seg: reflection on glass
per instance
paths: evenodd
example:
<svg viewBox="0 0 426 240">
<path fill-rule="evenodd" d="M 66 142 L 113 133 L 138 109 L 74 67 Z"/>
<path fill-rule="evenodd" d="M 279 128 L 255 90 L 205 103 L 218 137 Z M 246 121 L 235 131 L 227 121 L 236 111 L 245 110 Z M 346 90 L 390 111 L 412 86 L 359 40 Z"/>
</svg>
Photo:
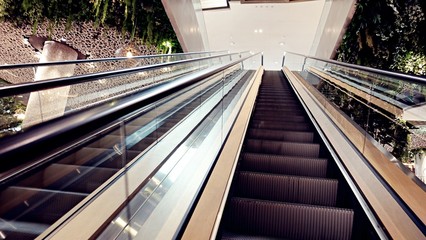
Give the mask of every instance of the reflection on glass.
<svg viewBox="0 0 426 240">
<path fill-rule="evenodd" d="M 11 96 L 0 99 L 0 137 L 12 134 L 23 129 L 54 118 L 62 116 L 71 111 L 83 109 L 95 105 L 110 101 L 126 95 L 133 94 L 152 85 L 174 80 L 181 76 L 205 69 L 219 63 L 222 59 L 229 62 L 229 56 L 225 57 L 217 57 L 196 62 L 177 64 L 161 68 L 112 77 L 108 77 L 92 81 L 68 86 L 29 93 L 24 96 Z M 176 56 L 155 56 L 144 58 L 131 57 L 132 58 L 108 62 L 96 62 L 76 64 L 76 71 L 75 75 L 127 68 L 178 60 L 190 59 L 192 55 L 180 55 Z M 203 57 L 210 55 L 206 53 L 200 54 L 194 54 Z M 237 53 L 232 56 L 238 56 Z"/>
<path fill-rule="evenodd" d="M 18 96 L 12 96 L 0 98 L 0 138 L 6 136 L 14 134 L 22 130 L 22 123 L 25 117 L 26 106 L 26 102 L 28 97 L 25 95 L 20 95 Z"/>
<path fill-rule="evenodd" d="M 90 141 L 85 145 L 71 151 L 62 153 L 55 161 L 49 162 L 26 173 L 26 175 L 18 176 L 12 181 L 7 184 L 7 188 L 0 190 L 0 220 L 0 230 L 3 235 L 3 239 L 33 239 L 40 234 L 110 178 L 122 168 L 126 162 L 123 158 L 123 152 L 119 128 L 112 131 L 106 132 L 103 136 Z"/>
<path fill-rule="evenodd" d="M 424 150 L 426 150 L 426 82 L 404 80 L 340 66 L 315 60 L 308 60 L 303 71 L 297 72 L 312 85 L 324 96 L 370 136 L 411 171 L 422 181 L 425 182 L 426 167 Z"/>
<path fill-rule="evenodd" d="M 197 109 L 204 112 L 203 108 L 213 102 L 212 109 L 206 112 L 202 122 L 193 124 L 194 129 L 181 128 L 177 127 L 174 131 L 183 131 L 189 134 L 181 143 L 174 138 L 163 138 L 161 141 L 170 146 L 172 151 L 159 167 L 153 176 L 149 178 L 136 195 L 129 203 L 114 219 L 97 239 L 111 238 L 126 239 L 158 237 L 163 227 L 169 229 L 173 225 L 178 224 L 184 218 L 181 214 L 185 214 L 188 207 L 192 202 L 195 196 L 193 191 L 198 189 L 209 169 L 232 123 L 228 118 L 235 117 L 231 112 L 235 112 L 236 104 L 243 91 L 248 85 L 248 81 L 254 72 L 243 70 L 238 66 L 224 71 L 216 76 L 209 79 L 214 84 L 207 84 L 199 89 L 200 96 L 192 97 L 190 101 L 185 101 L 186 106 L 192 106 L 187 109 L 193 112 L 189 118 L 200 114 Z M 167 224 L 169 213 L 180 214 L 171 225 Z M 173 115 L 157 123 L 159 126 L 163 122 L 175 122 Z M 138 161 L 147 161 L 143 154 Z M 195 176 L 202 178 L 194 181 Z M 169 232 L 177 230 L 172 228 Z M 190 121 L 190 118 L 183 121 Z M 149 228 L 149 233 L 145 230 Z"/>
</svg>

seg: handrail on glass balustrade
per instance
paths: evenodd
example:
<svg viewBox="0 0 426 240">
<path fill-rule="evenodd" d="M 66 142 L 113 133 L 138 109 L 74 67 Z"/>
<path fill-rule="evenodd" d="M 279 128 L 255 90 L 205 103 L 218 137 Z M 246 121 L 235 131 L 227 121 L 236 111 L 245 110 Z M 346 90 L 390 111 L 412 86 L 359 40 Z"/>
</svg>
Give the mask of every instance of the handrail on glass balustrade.
<svg viewBox="0 0 426 240">
<path fill-rule="evenodd" d="M 130 68 L 101 72 L 74 76 L 61 78 L 57 78 L 40 81 L 25 83 L 11 85 L 0 87 L 0 97 L 3 97 L 21 94 L 37 91 L 60 87 L 68 86 L 100 79 L 107 78 L 144 71 L 157 69 L 161 68 L 180 64 L 189 63 L 205 60 L 221 57 L 236 55 L 241 55 L 241 51 L 236 53 L 229 53 L 205 57 L 190 59 L 180 60 L 172 62 L 162 63 L 149 65 Z"/>
<path fill-rule="evenodd" d="M 26 68 L 57 65 L 78 64 L 88 63 L 103 62 L 117 61 L 132 60 L 137 60 L 151 58 L 170 57 L 179 56 L 183 56 L 199 54 L 203 54 L 226 53 L 230 53 L 224 49 L 220 51 L 215 51 L 193 52 L 180 53 L 170 54 L 144 55 L 128 57 L 114 57 L 108 58 L 86 59 L 75 60 L 61 61 L 55 61 L 39 63 L 24 63 L 10 64 L 0 65 L 0 70 L 12 69 L 21 68 Z"/>
<path fill-rule="evenodd" d="M 105 103 L 75 112 L 31 127 L 22 133 L 10 136 L 5 139 L 0 139 L 0 152 L 2 168 L 5 164 L 9 169 L 23 163 L 16 163 L 16 160 L 25 159 L 24 156 L 30 155 L 34 157 L 34 151 L 42 155 L 43 151 L 42 146 L 57 147 L 66 140 L 64 137 L 66 133 L 73 135 L 80 133 L 88 132 L 110 123 L 113 119 L 117 119 L 132 112 L 195 83 L 200 80 L 207 78 L 259 54 L 255 53 L 216 67 L 203 70 L 193 74 L 182 76 L 176 81 L 171 81 L 156 85 L 143 89 L 137 94 L 118 99 L 113 105 Z M 138 71 L 163 67 L 179 63 L 175 62 L 135 68 L 88 75 L 82 77 L 78 76 L 74 77 L 57 79 L 52 81 L 48 81 L 45 85 L 36 85 L 38 89 L 43 89 L 48 86 L 61 86 L 73 79 L 80 81 L 88 81 L 99 78 L 132 73 Z M 0 175 L 0 183 L 7 178 L 9 174 Z M 28 90 L 27 86 L 21 87 L 19 91 Z M 192 62 L 197 60 L 185 60 L 179 62 Z M 201 59 L 208 59 L 213 57 L 207 57 Z M 0 93 L 6 89 L 0 89 Z"/>
<path fill-rule="evenodd" d="M 303 57 L 306 59 L 311 59 L 324 62 L 341 66 L 354 69 L 368 72 L 376 74 L 385 75 L 385 76 L 400 79 L 406 81 L 417 83 L 426 84 L 426 78 L 418 76 L 395 72 L 388 71 L 369 67 L 342 62 L 334 60 L 329 59 L 325 59 L 291 52 L 284 52 L 282 66 L 284 67 L 286 55 L 287 54 L 297 55 L 298 56 Z"/>
</svg>

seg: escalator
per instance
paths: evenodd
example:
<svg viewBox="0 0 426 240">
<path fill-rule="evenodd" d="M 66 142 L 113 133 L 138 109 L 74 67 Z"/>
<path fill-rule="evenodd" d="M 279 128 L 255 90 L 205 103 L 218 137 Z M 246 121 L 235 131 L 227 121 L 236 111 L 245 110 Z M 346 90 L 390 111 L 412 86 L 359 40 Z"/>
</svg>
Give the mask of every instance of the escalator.
<svg viewBox="0 0 426 240">
<path fill-rule="evenodd" d="M 224 76 L 222 81 L 217 82 L 214 78 L 201 81 L 186 89 L 171 95 L 167 98 L 156 103 L 156 107 L 148 111 L 144 111 L 140 114 L 126 121 L 123 134 L 123 129 L 113 128 L 107 131 L 101 128 L 94 132 L 104 132 L 99 136 L 89 141 L 83 146 L 69 152 L 65 151 L 52 159 L 2 184 L 0 191 L 0 239 L 33 239 L 41 234 L 60 218 L 66 217 L 67 213 L 111 178 L 120 173 L 121 169 L 129 164 L 139 154 L 146 150 L 187 116 L 196 108 L 224 86 L 233 81 L 240 82 L 239 85 L 250 77 L 250 71 L 234 70 Z M 122 145 L 125 141 L 125 155 Z M 177 106 L 173 101 L 178 102 Z"/>
<path fill-rule="evenodd" d="M 243 147 L 234 177 L 220 226 L 218 238 L 225 239 L 373 239 L 377 238 L 372 227 L 362 210 L 317 133 L 305 111 L 282 72 L 274 71 L 265 71 L 247 132 Z"/>
</svg>

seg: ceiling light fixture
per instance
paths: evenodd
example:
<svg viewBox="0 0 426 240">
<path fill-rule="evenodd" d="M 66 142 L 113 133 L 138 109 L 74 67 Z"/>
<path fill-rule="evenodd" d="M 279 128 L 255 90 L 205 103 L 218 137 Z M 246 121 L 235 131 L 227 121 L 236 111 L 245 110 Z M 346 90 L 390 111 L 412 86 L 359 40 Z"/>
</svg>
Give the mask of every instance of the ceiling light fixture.
<svg viewBox="0 0 426 240">
<path fill-rule="evenodd" d="M 129 50 L 126 54 L 126 57 L 130 58 L 133 57 L 133 53 L 130 51 Z"/>
</svg>

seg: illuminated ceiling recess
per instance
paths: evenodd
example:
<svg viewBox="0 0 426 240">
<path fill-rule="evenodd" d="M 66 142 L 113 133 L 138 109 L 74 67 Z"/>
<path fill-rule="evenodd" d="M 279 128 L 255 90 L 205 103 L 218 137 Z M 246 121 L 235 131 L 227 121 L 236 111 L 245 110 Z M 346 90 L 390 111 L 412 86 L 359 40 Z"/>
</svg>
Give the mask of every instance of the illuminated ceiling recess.
<svg viewBox="0 0 426 240">
<path fill-rule="evenodd" d="M 229 8 L 224 8 L 213 10 L 203 11 L 204 19 L 210 50 L 228 50 L 232 52 L 248 51 L 259 52 L 263 52 L 264 58 L 264 67 L 268 70 L 277 70 L 281 68 L 282 61 L 284 52 L 294 52 L 308 55 L 311 49 L 324 6 L 325 0 L 320 0 L 316 1 L 306 1 L 294 3 L 276 3 L 243 4 L 239 1 L 229 1 Z"/>
<path fill-rule="evenodd" d="M 248 3 L 287 3 L 300 2 L 311 1 L 315 1 L 313 0 L 241 0 L 239 1 L 243 4 Z"/>
<path fill-rule="evenodd" d="M 223 8 L 229 8 L 229 5 L 228 0 L 200 0 L 202 10 L 207 10 Z M 249 3 L 247 4 L 256 3 L 285 3 L 296 2 L 309 1 L 313 1 L 311 0 L 239 0 L 241 2 L 239 3 L 244 4 Z M 235 0 L 233 1 L 239 1 Z"/>
<path fill-rule="evenodd" d="M 228 0 L 200 0 L 202 10 L 207 10 L 223 8 L 227 8 L 229 7 Z"/>
</svg>

